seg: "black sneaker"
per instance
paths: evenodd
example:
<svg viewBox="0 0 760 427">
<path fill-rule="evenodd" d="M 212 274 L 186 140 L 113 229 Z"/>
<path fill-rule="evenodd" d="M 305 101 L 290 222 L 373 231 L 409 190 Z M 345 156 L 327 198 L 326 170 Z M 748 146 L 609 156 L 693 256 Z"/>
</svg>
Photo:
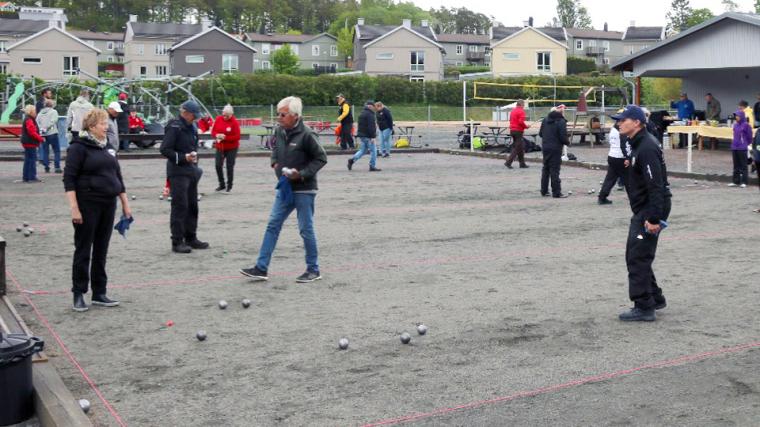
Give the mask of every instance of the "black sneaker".
<svg viewBox="0 0 760 427">
<path fill-rule="evenodd" d="M 369 172 L 377 172 L 382 171 L 382 169 L 375 167 L 370 167 L 369 170 Z"/>
<path fill-rule="evenodd" d="M 306 283 L 313 282 L 317 280 L 320 280 L 322 277 L 319 272 L 311 272 L 307 271 L 295 279 L 297 283 Z"/>
<path fill-rule="evenodd" d="M 50 173 L 50 169 L 51 168 L 47 167 L 44 169 L 45 173 Z"/>
<path fill-rule="evenodd" d="M 268 280 L 268 275 L 266 271 L 261 271 L 257 266 L 253 266 L 255 267 L 244 269 L 239 269 L 240 273 L 257 281 L 264 281 Z"/>
<path fill-rule="evenodd" d="M 544 197 L 548 197 L 551 195 L 548 193 L 543 193 L 542 191 L 541 196 Z"/>
<path fill-rule="evenodd" d="M 179 243 L 177 244 L 173 244 L 172 247 L 172 251 L 176 253 L 184 253 L 182 254 L 190 253 L 192 252 L 192 248 L 184 243 Z"/>
<path fill-rule="evenodd" d="M 84 312 L 88 310 L 89 308 L 86 304 L 82 293 L 74 293 L 73 298 L 73 311 L 80 312 Z"/>
<path fill-rule="evenodd" d="M 210 243 L 201 241 L 196 238 L 189 241 L 187 241 L 187 245 L 191 247 L 189 248 L 196 249 L 207 249 L 209 248 L 209 244 Z"/>
<path fill-rule="evenodd" d="M 92 304 L 95 305 L 107 307 L 114 307 L 120 305 L 119 301 L 113 300 L 109 298 L 104 294 L 99 295 L 93 295 L 92 300 Z"/>
<path fill-rule="evenodd" d="M 526 164 L 523 164 L 518 167 L 520 168 L 528 168 L 530 167 Z"/>
<path fill-rule="evenodd" d="M 563 193 L 559 193 L 559 194 L 552 195 L 553 198 L 566 198 L 569 196 Z"/>
<path fill-rule="evenodd" d="M 509 163 L 505 162 L 504 165 L 506 167 L 509 169 L 513 169 L 512 165 Z"/>
<path fill-rule="evenodd" d="M 227 186 L 226 190 L 226 194 L 230 194 L 232 187 L 232 183 L 229 183 Z"/>
<path fill-rule="evenodd" d="M 608 205 L 613 204 L 613 202 L 606 198 L 599 198 L 598 200 L 598 204 L 601 205 Z"/>
<path fill-rule="evenodd" d="M 633 307 L 628 311 L 624 312 L 619 315 L 619 319 L 622 321 L 656 321 L 655 309 L 653 308 L 646 310 L 644 310 L 638 307 Z"/>
<path fill-rule="evenodd" d="M 390 154 L 389 153 L 386 153 L 381 157 L 388 158 L 390 157 Z"/>
<path fill-rule="evenodd" d="M 220 184 L 215 190 L 215 192 L 220 192 L 225 190 L 226 188 L 224 184 Z"/>
<path fill-rule="evenodd" d="M 348 170 L 351 171 L 354 162 L 353 158 L 349 158 L 351 159 L 348 159 L 347 166 Z"/>
<path fill-rule="evenodd" d="M 663 309 L 667 307 L 667 303 L 664 297 L 662 297 L 664 298 L 660 301 L 655 300 L 655 304 L 654 308 L 655 310 L 659 310 Z"/>
</svg>

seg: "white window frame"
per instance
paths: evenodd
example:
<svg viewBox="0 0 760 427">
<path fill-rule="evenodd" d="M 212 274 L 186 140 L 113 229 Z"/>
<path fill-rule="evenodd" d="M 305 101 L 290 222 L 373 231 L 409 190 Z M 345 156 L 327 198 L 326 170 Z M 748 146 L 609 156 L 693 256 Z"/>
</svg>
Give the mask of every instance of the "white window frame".
<svg viewBox="0 0 760 427">
<path fill-rule="evenodd" d="M 477 53 L 479 51 L 478 46 L 479 45 L 468 45 L 468 51 L 472 53 Z"/>
<path fill-rule="evenodd" d="M 413 72 L 425 72 L 425 51 L 410 51 L 410 70 Z M 412 56 L 414 56 L 414 61 L 412 60 Z M 422 60 L 420 63 L 420 56 Z"/>
<path fill-rule="evenodd" d="M 602 46 L 605 52 L 608 52 L 610 49 L 610 44 L 609 40 L 606 40 L 602 41 Z"/>
<path fill-rule="evenodd" d="M 455 64 L 455 66 L 460 67 L 464 65 L 463 61 L 456 61 Z"/>
<path fill-rule="evenodd" d="M 313 62 L 312 64 L 312 68 L 315 70 L 319 67 L 319 63 Z"/>
<path fill-rule="evenodd" d="M 606 57 L 602 58 L 602 60 L 603 64 L 608 65 L 609 65 L 610 61 L 610 58 Z"/>
<path fill-rule="evenodd" d="M 205 63 L 205 56 L 203 55 L 186 55 L 185 58 L 185 63 L 188 64 L 201 64 Z"/>
<path fill-rule="evenodd" d="M 536 52 L 537 56 L 536 57 L 537 59 L 536 66 L 537 71 L 542 72 L 551 72 L 551 52 L 541 51 L 543 52 Z M 548 60 L 548 66 L 547 63 L 547 58 Z"/>
<path fill-rule="evenodd" d="M 222 54 L 222 72 L 226 74 L 236 73 L 239 72 L 239 54 Z M 230 63 L 229 61 L 233 60 L 234 64 Z"/>
<path fill-rule="evenodd" d="M 108 41 L 106 44 L 106 50 L 113 51 L 115 47 L 114 42 L 112 41 Z"/>
<path fill-rule="evenodd" d="M 117 49 L 123 49 L 124 47 L 124 43 L 122 42 L 116 42 L 115 47 Z"/>
<path fill-rule="evenodd" d="M 3 40 L 1 41 L 0 42 L 0 52 L 7 52 L 7 41 Z"/>
<path fill-rule="evenodd" d="M 42 58 L 40 57 L 25 57 L 21 60 L 24 64 L 37 65 L 42 64 Z"/>
<path fill-rule="evenodd" d="M 158 43 L 154 45 L 154 51 L 155 55 L 159 56 L 163 56 L 167 54 L 167 49 L 166 44 L 162 43 Z"/>
<path fill-rule="evenodd" d="M 462 55 L 464 52 L 464 45 L 458 44 L 460 45 L 456 45 L 456 54 L 458 55 Z"/>
<path fill-rule="evenodd" d="M 575 42 L 575 46 L 576 50 L 581 51 L 583 50 L 584 46 L 584 41 L 581 39 L 576 39 Z"/>
<path fill-rule="evenodd" d="M 389 52 L 380 52 L 375 55 L 375 59 L 378 60 L 393 60 L 394 58 L 394 54 Z"/>
<path fill-rule="evenodd" d="M 0 74 L 7 74 L 7 68 L 8 64 L 6 63 L 0 63 Z"/>
<path fill-rule="evenodd" d="M 269 70 L 271 69 L 271 65 L 270 61 L 264 60 L 263 60 L 261 64 L 262 65 L 261 68 L 263 70 Z"/>
<path fill-rule="evenodd" d="M 295 55 L 299 55 L 299 46 L 295 44 L 288 44 L 288 45 L 291 50 Z"/>
<path fill-rule="evenodd" d="M 144 44 L 135 44 L 134 47 L 135 53 L 136 55 L 143 56 L 144 54 Z"/>
<path fill-rule="evenodd" d="M 113 63 L 114 61 L 114 57 L 112 56 L 108 56 L 107 58 L 107 62 Z"/>
<path fill-rule="evenodd" d="M 261 54 L 264 55 L 269 55 L 271 51 L 271 45 L 268 43 L 262 43 L 261 46 Z"/>
<path fill-rule="evenodd" d="M 79 56 L 63 56 L 64 65 L 63 66 L 63 76 L 71 76 L 78 75 L 77 69 L 80 67 L 81 61 Z M 69 60 L 69 68 L 67 71 L 65 64 L 67 57 Z"/>
<path fill-rule="evenodd" d="M 330 56 L 333 57 L 337 57 L 338 55 L 338 50 L 337 45 L 330 45 Z"/>
<path fill-rule="evenodd" d="M 410 76 L 410 82 L 424 82 L 425 80 L 424 76 Z"/>
<path fill-rule="evenodd" d="M 320 54 L 320 45 L 315 45 L 317 44 L 313 45 L 312 44 L 311 50 L 312 56 L 317 56 L 317 58 Z"/>
<path fill-rule="evenodd" d="M 166 76 L 167 74 L 167 66 L 165 65 L 156 65 L 154 69 L 155 71 L 155 75 L 158 76 Z"/>
<path fill-rule="evenodd" d="M 596 40 L 595 40 L 591 39 L 593 40 L 588 40 L 588 46 L 591 47 L 596 47 L 597 45 Z"/>
<path fill-rule="evenodd" d="M 503 58 L 504 60 L 513 61 L 519 61 L 520 59 L 520 53 L 516 52 L 506 52 L 504 53 L 503 54 Z"/>
</svg>

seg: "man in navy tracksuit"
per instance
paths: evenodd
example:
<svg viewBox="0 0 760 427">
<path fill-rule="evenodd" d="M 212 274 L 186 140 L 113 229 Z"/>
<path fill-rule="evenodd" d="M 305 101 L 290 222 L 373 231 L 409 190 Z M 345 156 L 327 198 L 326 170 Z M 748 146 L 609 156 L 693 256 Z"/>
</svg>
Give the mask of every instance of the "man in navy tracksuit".
<svg viewBox="0 0 760 427">
<path fill-rule="evenodd" d="M 200 106 L 195 101 L 186 101 L 181 105 L 179 117 L 172 120 L 166 125 L 164 137 L 160 150 L 161 154 L 167 158 L 167 174 L 169 181 L 172 200 L 171 205 L 170 223 L 172 244 L 172 251 L 178 253 L 189 253 L 194 249 L 208 249 L 209 243 L 198 240 L 196 234 L 198 218 L 198 183 L 203 171 L 198 167 L 197 162 L 198 137 L 194 122 L 201 114 Z"/>
<path fill-rule="evenodd" d="M 652 267 L 655 257 L 659 234 L 671 210 L 671 196 L 664 159 L 656 138 L 646 131 L 646 117 L 641 108 L 630 104 L 619 114 L 611 117 L 619 122 L 620 133 L 628 137 L 632 149 L 627 186 L 628 194 L 633 215 L 630 224 L 626 249 L 626 259 L 629 283 L 629 297 L 634 303 L 634 307 L 618 316 L 623 321 L 652 321 L 656 320 L 655 311 L 666 307 L 666 301 L 661 289 L 658 285 Z"/>
</svg>

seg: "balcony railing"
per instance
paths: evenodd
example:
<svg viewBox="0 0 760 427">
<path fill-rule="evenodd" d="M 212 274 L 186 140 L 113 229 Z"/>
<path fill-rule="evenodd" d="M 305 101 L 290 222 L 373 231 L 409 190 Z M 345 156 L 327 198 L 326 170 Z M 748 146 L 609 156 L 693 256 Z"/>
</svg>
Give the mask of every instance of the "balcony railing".
<svg viewBox="0 0 760 427">
<path fill-rule="evenodd" d="M 607 50 L 603 47 L 594 46 L 590 46 L 585 48 L 585 54 L 588 56 L 601 56 L 605 54 Z"/>
<path fill-rule="evenodd" d="M 475 52 L 467 51 L 466 54 L 466 59 L 471 60 L 484 60 L 485 56 L 485 52 L 481 51 Z"/>
</svg>

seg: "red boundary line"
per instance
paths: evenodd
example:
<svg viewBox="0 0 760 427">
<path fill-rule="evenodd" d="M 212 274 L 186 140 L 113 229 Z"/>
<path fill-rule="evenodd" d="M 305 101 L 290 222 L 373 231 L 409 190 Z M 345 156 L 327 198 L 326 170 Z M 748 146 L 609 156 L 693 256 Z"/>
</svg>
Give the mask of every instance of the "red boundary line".
<svg viewBox="0 0 760 427">
<path fill-rule="evenodd" d="M 45 326 L 74 366 L 80 373 L 83 378 L 89 385 L 119 425 L 123 427 L 127 425 L 122 419 L 110 403 L 104 396 L 101 391 L 72 354 L 64 343 L 62 339 L 55 331 L 45 316 L 41 312 L 28 295 L 23 292 L 19 283 L 10 270 L 6 269 L 7 274 L 22 297 L 32 308 L 40 322 Z"/>
<path fill-rule="evenodd" d="M 363 427 L 370 427 L 396 424 L 433 417 L 459 411 L 468 410 L 495 403 L 511 401 L 526 397 L 531 397 L 549 393 L 573 387 L 629 375 L 641 371 L 679 365 L 725 354 L 735 353 L 745 350 L 760 347 L 760 342 L 754 342 L 697 354 L 682 356 L 678 358 L 661 361 L 637 367 L 596 375 L 567 382 L 516 393 L 491 399 L 477 401 L 452 407 L 439 408 L 429 412 L 413 414 L 395 418 L 384 419 L 361 425 Z"/>
</svg>

